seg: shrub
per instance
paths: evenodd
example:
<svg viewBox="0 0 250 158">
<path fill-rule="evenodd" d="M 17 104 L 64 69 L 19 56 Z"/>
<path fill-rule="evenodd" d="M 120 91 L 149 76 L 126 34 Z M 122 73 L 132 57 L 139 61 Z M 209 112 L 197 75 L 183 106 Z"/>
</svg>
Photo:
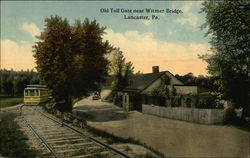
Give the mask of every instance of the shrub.
<svg viewBox="0 0 250 158">
<path fill-rule="evenodd" d="M 235 111 L 235 108 L 231 106 L 225 109 L 224 118 L 224 123 L 227 124 L 237 124 L 239 121 L 239 117 L 238 119 L 237 115 Z"/>
<path fill-rule="evenodd" d="M 172 96 L 171 99 L 171 106 L 173 107 L 177 107 L 181 106 L 181 101 L 183 98 L 183 96 L 181 95 L 175 95 L 177 96 Z"/>
<path fill-rule="evenodd" d="M 193 94 L 192 97 L 192 103 L 193 101 L 196 108 L 207 109 L 223 109 L 223 105 L 219 102 L 219 94 L 215 93 L 203 93 L 199 94 Z"/>
<path fill-rule="evenodd" d="M 113 99 L 113 103 L 116 105 L 121 107 L 122 105 L 122 103 L 120 97 L 117 95 L 115 95 Z"/>
</svg>

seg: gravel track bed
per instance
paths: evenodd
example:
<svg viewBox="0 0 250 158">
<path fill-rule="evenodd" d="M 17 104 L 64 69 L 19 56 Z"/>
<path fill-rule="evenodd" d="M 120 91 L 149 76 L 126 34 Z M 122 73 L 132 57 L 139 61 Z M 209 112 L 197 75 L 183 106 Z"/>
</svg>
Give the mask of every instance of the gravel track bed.
<svg viewBox="0 0 250 158">
<path fill-rule="evenodd" d="M 58 155 L 60 157 L 76 157 L 80 158 L 89 157 L 106 157 L 113 158 L 120 157 L 107 149 L 100 146 L 76 134 L 71 131 L 64 128 L 60 125 L 53 122 L 40 115 L 37 111 L 35 111 L 33 107 L 24 106 L 22 109 L 22 114 L 26 119 L 33 127 L 42 138 L 46 140 L 46 141 Z M 40 142 L 23 122 L 19 121 L 22 127 L 24 132 L 31 137 L 32 134 L 34 136 L 30 140 L 31 145 L 42 151 L 41 152 L 43 156 L 49 156 L 48 152 L 41 142 Z"/>
<path fill-rule="evenodd" d="M 17 122 L 20 127 L 20 131 L 26 136 L 27 145 L 28 144 L 30 149 L 35 149 L 40 152 L 36 153 L 40 156 L 37 156 L 43 158 L 48 158 L 52 157 L 50 153 L 44 146 L 40 140 L 38 139 L 26 125 L 23 121 L 21 117 L 20 116 L 20 108 L 22 104 L 18 104 L 20 105 L 13 106 L 11 107 L 1 108 L 0 113 L 11 113 L 16 115 L 17 116 L 14 121 Z M 2 157 L 0 154 L 0 158 Z"/>
</svg>

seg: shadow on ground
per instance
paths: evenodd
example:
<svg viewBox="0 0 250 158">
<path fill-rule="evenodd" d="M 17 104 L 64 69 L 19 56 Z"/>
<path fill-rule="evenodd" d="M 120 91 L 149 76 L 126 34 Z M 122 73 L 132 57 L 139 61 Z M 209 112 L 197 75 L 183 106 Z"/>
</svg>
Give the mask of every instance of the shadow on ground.
<svg viewBox="0 0 250 158">
<path fill-rule="evenodd" d="M 87 120 L 88 121 L 97 122 L 101 122 L 114 121 L 127 119 L 128 115 L 128 114 L 123 112 L 119 109 L 108 109 L 105 107 L 106 108 L 101 108 L 98 110 L 91 110 L 85 111 L 87 110 L 81 111 L 80 109 L 74 110 L 74 112 L 76 115 L 81 117 Z"/>
<path fill-rule="evenodd" d="M 96 106 L 92 105 L 83 105 L 85 106 L 80 106 L 72 108 L 75 110 L 82 110 L 86 111 L 87 110 L 91 111 L 91 110 L 95 111 L 93 110 L 103 110 L 108 109 L 112 109 L 116 106 L 108 105 L 100 105 Z"/>
<path fill-rule="evenodd" d="M 28 138 L 23 132 L 18 124 L 15 120 L 16 116 L 16 114 L 10 113 L 0 113 L 0 158 L 1 156 L 1 155 L 5 157 L 16 158 L 29 158 L 40 157 L 41 155 L 40 151 L 30 147 L 28 143 Z"/>
</svg>

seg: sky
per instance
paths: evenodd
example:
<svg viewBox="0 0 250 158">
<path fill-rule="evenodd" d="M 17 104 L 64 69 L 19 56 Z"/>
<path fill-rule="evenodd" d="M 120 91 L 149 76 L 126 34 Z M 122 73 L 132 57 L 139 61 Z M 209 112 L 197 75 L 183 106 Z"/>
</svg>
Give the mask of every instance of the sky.
<svg viewBox="0 0 250 158">
<path fill-rule="evenodd" d="M 200 27 L 205 21 L 205 16 L 200 10 L 202 1 L 1 1 L 1 69 L 9 69 L 20 70 L 35 69 L 35 60 L 33 57 L 32 47 L 37 40 L 36 38 L 43 30 L 45 26 L 44 19 L 54 15 L 58 15 L 69 20 L 70 24 L 74 24 L 75 20 L 79 19 L 82 21 L 86 18 L 97 21 L 102 26 L 106 27 L 106 33 L 103 37 L 104 40 L 108 40 L 113 46 L 118 47 L 123 51 L 126 60 L 132 62 L 136 72 L 150 73 L 152 70 L 152 66 L 159 66 L 161 71 L 169 71 L 175 74 L 183 75 L 191 72 L 196 75 L 207 75 L 206 67 L 208 65 L 197 56 L 202 54 L 209 53 L 210 46 L 208 37 L 204 37 L 206 30 L 201 30 Z M 146 9 L 163 10 L 163 13 L 146 13 Z M 148 16 L 148 19 L 129 19 L 130 16 Z M 135 10 L 140 10 L 144 12 L 136 13 Z M 178 15 L 174 10 L 179 10 Z M 174 11 L 170 13 L 165 10 Z M 120 12 L 113 12 L 118 9 Z M 153 16 L 158 18 L 151 18 Z"/>
</svg>

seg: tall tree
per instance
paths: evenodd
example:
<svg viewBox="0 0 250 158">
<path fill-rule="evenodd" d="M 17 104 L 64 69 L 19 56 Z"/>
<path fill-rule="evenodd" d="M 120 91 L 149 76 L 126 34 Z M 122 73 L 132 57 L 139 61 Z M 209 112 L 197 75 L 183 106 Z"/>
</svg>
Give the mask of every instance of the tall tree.
<svg viewBox="0 0 250 158">
<path fill-rule="evenodd" d="M 111 61 L 110 66 L 111 75 L 114 75 L 115 77 L 114 81 L 112 83 L 112 87 L 111 85 L 112 91 L 110 96 L 109 96 L 112 100 L 116 102 L 117 94 L 117 92 L 122 90 L 127 86 L 128 82 L 128 78 L 129 74 L 132 74 L 134 69 L 132 62 L 126 62 L 126 60 L 124 56 L 122 51 L 118 48 L 116 48 L 112 53 L 112 57 Z"/>
<path fill-rule="evenodd" d="M 57 16 L 52 16 L 45 19 L 45 29 L 38 38 L 40 40 L 34 47 L 34 56 L 36 60 L 38 73 L 40 72 L 48 87 L 52 89 L 52 94 L 57 102 L 64 102 L 59 106 L 63 110 L 71 111 L 72 107 L 73 99 L 86 95 L 91 91 L 96 90 L 101 82 L 104 82 L 108 69 L 108 61 L 105 56 L 108 53 L 112 50 L 112 48 L 107 41 L 103 41 L 102 37 L 106 28 L 100 26 L 95 20 L 91 22 L 86 18 L 82 24 L 79 19 L 76 21 L 74 26 L 70 26 L 67 20 Z"/>
<path fill-rule="evenodd" d="M 233 1 L 227 0 L 221 1 L 205 1 L 203 4 L 202 12 L 206 13 L 206 23 L 201 27 L 208 28 L 207 35 L 210 35 L 212 48 L 213 53 L 209 55 L 204 55 L 200 57 L 208 63 L 208 72 L 214 76 L 220 77 L 217 83 L 219 87 L 225 98 L 232 100 L 232 101 L 236 107 L 243 107 L 243 113 L 242 117 L 243 119 L 246 115 L 250 105 L 250 26 L 249 28 L 250 20 L 250 1 L 246 0 Z"/>
</svg>

